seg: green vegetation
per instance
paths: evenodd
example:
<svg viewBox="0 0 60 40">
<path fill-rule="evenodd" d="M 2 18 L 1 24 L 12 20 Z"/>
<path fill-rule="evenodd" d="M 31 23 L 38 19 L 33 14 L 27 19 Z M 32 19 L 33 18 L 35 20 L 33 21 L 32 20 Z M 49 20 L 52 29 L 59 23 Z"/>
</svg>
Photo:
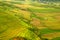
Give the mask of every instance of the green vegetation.
<svg viewBox="0 0 60 40">
<path fill-rule="evenodd" d="M 60 39 L 56 37 L 60 37 L 60 6 L 55 6 L 49 5 L 41 4 L 37 2 L 33 3 L 35 2 L 33 2 L 29 4 L 28 5 L 28 1 L 26 5 L 25 1 L 24 3 L 20 2 L 8 2 L 4 1 L 6 2 L 2 1 L 0 3 L 0 40 L 60 40 Z"/>
</svg>

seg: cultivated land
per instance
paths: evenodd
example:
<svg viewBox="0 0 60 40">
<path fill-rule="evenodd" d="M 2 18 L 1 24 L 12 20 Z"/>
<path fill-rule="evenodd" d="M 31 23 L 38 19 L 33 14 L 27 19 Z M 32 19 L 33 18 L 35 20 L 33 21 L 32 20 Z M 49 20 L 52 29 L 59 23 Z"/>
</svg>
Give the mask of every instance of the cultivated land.
<svg viewBox="0 0 60 40">
<path fill-rule="evenodd" d="M 23 4 L 19 2 L 20 3 L 16 2 L 12 2 L 8 1 L 10 2 L 4 1 L 6 2 L 1 1 L 0 4 L 0 40 L 59 40 L 60 38 L 60 6 L 54 6 L 50 5 L 42 4 L 36 2 L 36 3 L 27 4 L 23 3 Z"/>
</svg>

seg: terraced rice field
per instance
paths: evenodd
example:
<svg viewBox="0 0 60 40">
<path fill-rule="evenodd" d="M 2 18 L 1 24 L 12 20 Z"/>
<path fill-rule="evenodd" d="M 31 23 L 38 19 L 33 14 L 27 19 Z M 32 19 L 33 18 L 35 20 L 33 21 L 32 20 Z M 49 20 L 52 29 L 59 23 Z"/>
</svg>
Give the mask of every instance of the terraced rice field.
<svg viewBox="0 0 60 40">
<path fill-rule="evenodd" d="M 0 40 L 60 40 L 60 9 L 59 8 L 51 7 L 39 6 L 35 6 L 31 4 L 22 4 L 14 2 L 10 2 L 4 1 L 6 2 L 0 1 Z"/>
</svg>

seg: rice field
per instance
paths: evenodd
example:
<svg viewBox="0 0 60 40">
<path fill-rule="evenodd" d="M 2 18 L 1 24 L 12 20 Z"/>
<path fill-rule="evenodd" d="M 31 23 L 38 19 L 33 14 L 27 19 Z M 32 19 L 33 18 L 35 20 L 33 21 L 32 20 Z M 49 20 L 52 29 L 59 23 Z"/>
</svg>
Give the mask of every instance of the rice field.
<svg viewBox="0 0 60 40">
<path fill-rule="evenodd" d="M 20 2 L 16 2 L 6 1 L 0 1 L 0 40 L 60 40 L 60 7 L 59 6 L 45 5 L 40 4 L 42 5 L 39 4 L 41 3 L 34 3 L 28 4 Z"/>
</svg>

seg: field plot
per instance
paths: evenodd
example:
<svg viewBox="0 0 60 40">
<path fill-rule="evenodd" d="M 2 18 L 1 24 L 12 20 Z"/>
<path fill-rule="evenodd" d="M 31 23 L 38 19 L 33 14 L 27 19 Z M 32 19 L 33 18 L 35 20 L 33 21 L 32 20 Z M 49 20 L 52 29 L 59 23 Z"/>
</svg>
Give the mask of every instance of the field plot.
<svg viewBox="0 0 60 40">
<path fill-rule="evenodd" d="M 31 1 L 25 0 L 27 1 L 22 1 L 20 0 L 19 2 L 17 1 L 13 1 L 9 0 L 11 1 L 5 0 L 7 1 L 0 1 L 0 40 L 60 40 L 60 5 L 50 4 L 50 1 L 49 4 L 45 3 L 47 4 L 41 3 L 38 1 L 33 1 L 29 0 Z"/>
</svg>

